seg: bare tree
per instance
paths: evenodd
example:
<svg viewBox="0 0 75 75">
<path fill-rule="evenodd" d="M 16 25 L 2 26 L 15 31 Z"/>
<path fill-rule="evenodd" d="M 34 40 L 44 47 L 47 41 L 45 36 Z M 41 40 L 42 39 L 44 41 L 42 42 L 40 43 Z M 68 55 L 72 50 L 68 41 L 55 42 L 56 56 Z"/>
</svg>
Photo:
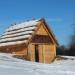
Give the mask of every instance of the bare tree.
<svg viewBox="0 0 75 75">
<path fill-rule="evenodd" d="M 75 12 L 74 15 L 73 21 L 74 19 L 74 21 L 72 25 L 73 27 L 73 34 L 71 36 L 70 48 L 69 55 L 74 56 L 75 56 Z"/>
</svg>

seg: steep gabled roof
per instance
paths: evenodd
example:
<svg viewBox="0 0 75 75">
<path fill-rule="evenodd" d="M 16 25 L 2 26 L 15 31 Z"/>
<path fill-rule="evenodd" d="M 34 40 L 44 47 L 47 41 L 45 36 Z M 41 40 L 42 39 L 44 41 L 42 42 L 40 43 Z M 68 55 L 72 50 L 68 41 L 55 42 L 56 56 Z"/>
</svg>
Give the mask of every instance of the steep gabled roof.
<svg viewBox="0 0 75 75">
<path fill-rule="evenodd" d="M 3 46 L 12 45 L 26 43 L 27 42 L 29 37 L 31 37 L 33 32 L 34 32 L 35 28 L 37 28 L 37 24 L 39 23 L 39 20 L 30 20 L 32 21 L 23 22 L 25 23 L 18 24 L 11 26 L 7 29 L 6 30 L 6 31 L 2 36 L 0 39 L 0 47 Z"/>
<path fill-rule="evenodd" d="M 57 42 L 54 36 L 46 23 L 45 20 L 41 19 L 39 20 L 33 20 L 29 21 L 19 24 L 18 24 L 11 26 L 7 29 L 6 30 L 6 31 L 2 36 L 0 39 L 0 47 L 5 46 L 14 45 L 26 43 L 30 40 L 28 39 L 33 36 L 33 34 L 37 28 L 40 22 L 44 22 L 46 25 L 46 26 L 48 29 L 53 39 L 56 43 L 57 45 Z"/>
<path fill-rule="evenodd" d="M 44 18 L 39 21 L 43 22 L 48 31 L 50 36 L 51 36 L 53 40 L 56 44 L 58 47 L 59 44 L 52 30 L 47 23 Z"/>
</svg>

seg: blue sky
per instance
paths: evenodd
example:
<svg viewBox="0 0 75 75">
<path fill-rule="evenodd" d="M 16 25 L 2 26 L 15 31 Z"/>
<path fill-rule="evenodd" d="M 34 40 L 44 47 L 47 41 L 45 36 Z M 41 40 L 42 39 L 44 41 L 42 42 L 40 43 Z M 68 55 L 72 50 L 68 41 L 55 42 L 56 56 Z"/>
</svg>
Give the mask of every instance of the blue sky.
<svg viewBox="0 0 75 75">
<path fill-rule="evenodd" d="M 55 33 L 57 39 L 61 46 L 62 44 L 67 45 L 69 41 L 70 34 L 72 33 L 72 28 L 73 20 L 75 9 L 75 0 L 0 0 L 0 34 L 2 34 L 8 26 L 11 26 L 9 25 L 16 22 L 17 23 L 22 22 L 28 20 L 30 20 L 34 18 L 37 19 L 43 17 L 44 17 L 54 32 L 54 35 Z"/>
</svg>

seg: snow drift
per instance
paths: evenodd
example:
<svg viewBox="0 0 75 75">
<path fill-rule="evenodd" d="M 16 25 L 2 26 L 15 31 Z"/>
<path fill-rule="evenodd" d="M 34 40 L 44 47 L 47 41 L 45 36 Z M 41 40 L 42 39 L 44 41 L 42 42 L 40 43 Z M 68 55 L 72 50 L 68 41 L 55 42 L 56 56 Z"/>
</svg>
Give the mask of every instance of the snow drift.
<svg viewBox="0 0 75 75">
<path fill-rule="evenodd" d="M 23 60 L 15 58 L 13 58 L 11 54 L 0 53 L 0 75 L 75 75 L 75 57 L 63 56 L 64 57 L 69 58 L 66 60 L 62 60 L 56 61 L 51 64 L 45 64 L 33 62 Z"/>
</svg>

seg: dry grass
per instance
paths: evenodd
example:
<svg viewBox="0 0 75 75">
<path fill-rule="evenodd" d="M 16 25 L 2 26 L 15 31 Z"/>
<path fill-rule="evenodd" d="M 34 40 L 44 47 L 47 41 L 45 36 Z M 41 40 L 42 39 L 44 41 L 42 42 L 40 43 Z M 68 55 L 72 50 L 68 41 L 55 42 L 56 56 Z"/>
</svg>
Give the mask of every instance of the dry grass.
<svg viewBox="0 0 75 75">
<path fill-rule="evenodd" d="M 28 60 L 30 59 L 26 56 L 24 55 L 14 55 L 12 56 L 19 59 Z"/>
<path fill-rule="evenodd" d="M 67 60 L 68 58 L 60 56 L 59 54 L 58 57 L 57 55 L 55 60 Z"/>
</svg>

